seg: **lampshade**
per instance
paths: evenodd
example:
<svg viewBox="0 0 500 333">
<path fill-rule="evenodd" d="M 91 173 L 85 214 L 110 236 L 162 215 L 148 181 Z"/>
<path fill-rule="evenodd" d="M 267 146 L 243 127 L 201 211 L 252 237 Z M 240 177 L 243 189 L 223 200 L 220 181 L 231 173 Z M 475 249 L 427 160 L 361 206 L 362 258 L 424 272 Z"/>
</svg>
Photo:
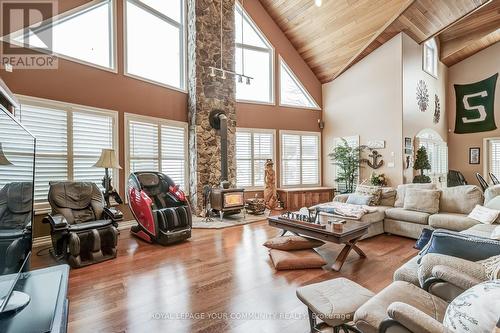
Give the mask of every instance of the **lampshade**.
<svg viewBox="0 0 500 333">
<path fill-rule="evenodd" d="M 106 168 L 110 168 L 121 169 L 121 167 L 118 162 L 116 158 L 115 151 L 112 149 L 103 149 L 101 155 L 99 159 L 94 165 L 94 167 Z"/>
<path fill-rule="evenodd" d="M 0 165 L 5 165 L 3 166 L 9 165 L 13 165 L 7 158 L 3 152 L 2 143 L 0 143 Z"/>
</svg>

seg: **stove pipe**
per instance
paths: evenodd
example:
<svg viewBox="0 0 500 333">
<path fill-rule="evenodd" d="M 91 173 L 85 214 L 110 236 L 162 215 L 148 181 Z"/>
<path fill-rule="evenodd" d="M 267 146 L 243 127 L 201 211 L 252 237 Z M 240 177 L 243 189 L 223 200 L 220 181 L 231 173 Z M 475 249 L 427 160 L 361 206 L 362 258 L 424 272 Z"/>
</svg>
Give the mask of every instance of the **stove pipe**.
<svg viewBox="0 0 500 333">
<path fill-rule="evenodd" d="M 209 120 L 212 127 L 218 131 L 220 135 L 221 145 L 221 185 L 224 189 L 229 187 L 228 174 L 228 143 L 227 136 L 228 138 L 227 127 L 227 118 L 223 110 L 215 110 L 211 112 Z"/>
</svg>

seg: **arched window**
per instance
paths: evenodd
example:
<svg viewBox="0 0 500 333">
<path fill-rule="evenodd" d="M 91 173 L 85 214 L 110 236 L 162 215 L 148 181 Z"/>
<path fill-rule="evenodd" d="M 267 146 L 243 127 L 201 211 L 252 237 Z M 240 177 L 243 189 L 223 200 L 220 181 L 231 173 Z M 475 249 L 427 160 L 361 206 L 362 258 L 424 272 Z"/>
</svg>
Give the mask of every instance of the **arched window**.
<svg viewBox="0 0 500 333">
<path fill-rule="evenodd" d="M 417 134 L 416 141 L 417 148 L 424 147 L 426 148 L 431 166 L 431 169 L 424 172 L 433 179 L 433 182 L 446 182 L 446 177 L 448 170 L 448 149 L 447 144 L 437 132 L 432 129 L 424 129 Z"/>
</svg>

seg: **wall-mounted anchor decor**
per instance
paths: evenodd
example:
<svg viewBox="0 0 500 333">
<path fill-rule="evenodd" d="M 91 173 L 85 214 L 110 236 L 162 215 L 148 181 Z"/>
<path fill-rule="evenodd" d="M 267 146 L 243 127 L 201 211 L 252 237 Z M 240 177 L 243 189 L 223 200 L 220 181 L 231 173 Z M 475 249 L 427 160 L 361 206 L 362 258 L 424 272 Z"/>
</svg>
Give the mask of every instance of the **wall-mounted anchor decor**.
<svg viewBox="0 0 500 333">
<path fill-rule="evenodd" d="M 368 155 L 371 159 L 372 160 L 367 159 L 363 159 L 362 162 L 368 163 L 366 164 L 373 169 L 377 169 L 381 167 L 384 163 L 384 162 L 382 159 L 378 160 L 383 156 L 377 152 L 379 151 L 373 150 L 371 150 L 371 153 L 372 154 Z"/>
<path fill-rule="evenodd" d="M 427 86 L 424 80 L 419 80 L 417 86 L 416 96 L 417 102 L 418 107 L 421 112 L 425 112 L 427 109 L 429 101 L 429 96 Z"/>
<path fill-rule="evenodd" d="M 440 120 L 441 111 L 440 108 L 440 101 L 438 96 L 436 93 L 435 98 L 435 104 L 434 115 L 433 120 L 434 124 L 438 124 Z"/>
</svg>

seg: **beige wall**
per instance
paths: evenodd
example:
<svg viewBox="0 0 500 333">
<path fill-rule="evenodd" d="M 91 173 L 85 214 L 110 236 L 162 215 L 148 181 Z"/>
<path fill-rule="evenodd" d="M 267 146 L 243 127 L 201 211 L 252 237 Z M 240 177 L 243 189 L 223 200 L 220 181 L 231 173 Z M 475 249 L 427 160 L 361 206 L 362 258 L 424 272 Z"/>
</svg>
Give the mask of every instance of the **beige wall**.
<svg viewBox="0 0 500 333">
<path fill-rule="evenodd" d="M 390 185 L 396 185 L 402 183 L 402 50 L 402 39 L 401 34 L 396 36 L 330 83 L 323 85 L 323 116 L 325 123 L 325 127 L 323 131 L 323 181 L 325 185 L 334 186 L 334 168 L 328 155 L 331 151 L 334 138 L 346 136 L 359 135 L 361 144 L 365 144 L 370 140 L 386 140 L 386 148 L 377 150 L 383 155 L 384 166 L 376 170 L 377 173 L 385 173 L 389 180 Z M 368 178 L 373 170 L 366 166 L 361 170 L 361 179 Z M 388 163 L 394 163 L 394 167 L 389 167 Z"/>
<path fill-rule="evenodd" d="M 442 138 L 445 142 L 447 139 L 446 89 L 447 75 L 447 67 L 442 63 L 438 61 L 438 77 L 436 78 L 422 70 L 422 47 L 407 35 L 402 33 L 403 59 L 403 137 L 410 137 L 413 141 L 416 135 L 422 130 L 428 128 L 435 130 Z M 421 112 L 418 107 L 416 100 L 416 88 L 419 80 L 423 80 L 427 85 L 429 96 L 429 105 L 426 112 Z M 435 97 L 436 93 L 439 98 L 441 105 L 441 116 L 440 121 L 435 125 L 433 121 L 435 106 Z M 411 183 L 414 175 L 414 169 L 404 169 L 403 181 L 406 183 Z M 403 167 L 407 164 L 403 160 Z M 403 159 L 405 157 L 403 152 Z"/>
<path fill-rule="evenodd" d="M 495 110 L 495 117 L 498 128 L 494 131 L 466 134 L 454 134 L 456 109 L 454 84 L 467 84 L 476 82 L 487 78 L 496 73 L 500 72 L 500 43 L 497 43 L 449 68 L 447 90 L 448 116 L 448 127 L 450 131 L 448 135 L 449 153 L 449 169 L 457 170 L 462 172 L 469 183 L 477 184 L 475 176 L 476 172 L 483 173 L 484 161 L 485 156 L 483 146 L 483 139 L 491 137 L 500 137 L 500 84 L 497 80 L 494 110 Z M 481 165 L 470 165 L 468 162 L 469 147 L 481 147 Z"/>
</svg>

